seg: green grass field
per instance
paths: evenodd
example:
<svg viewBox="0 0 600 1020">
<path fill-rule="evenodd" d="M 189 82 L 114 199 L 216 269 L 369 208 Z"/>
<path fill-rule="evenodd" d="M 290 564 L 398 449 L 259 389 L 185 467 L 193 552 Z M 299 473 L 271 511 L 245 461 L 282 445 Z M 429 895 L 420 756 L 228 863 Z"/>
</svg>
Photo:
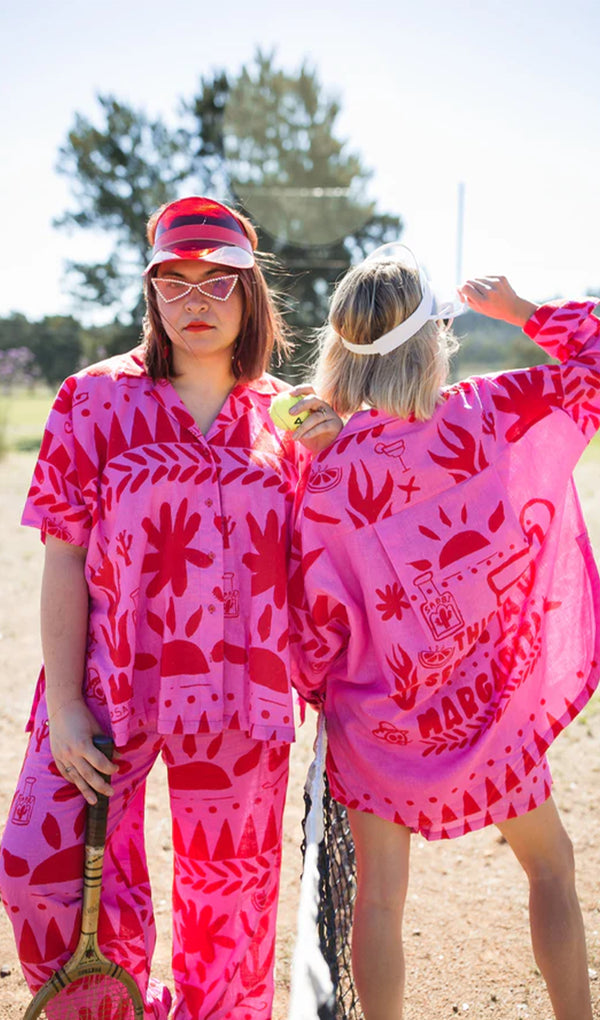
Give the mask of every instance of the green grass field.
<svg viewBox="0 0 600 1020">
<path fill-rule="evenodd" d="M 6 453 L 10 450 L 21 451 L 35 451 L 40 443 L 44 426 L 54 395 L 51 389 L 39 386 L 32 390 L 22 390 L 0 396 L 0 419 L 1 445 Z"/>
<path fill-rule="evenodd" d="M 50 388 L 40 387 L 30 391 L 18 391 L 11 394 L 0 396 L 0 430 L 4 429 L 4 450 L 35 451 L 40 443 L 44 426 L 54 395 Z M 583 459 L 600 461 L 600 433 L 594 439 L 585 453 Z"/>
</svg>

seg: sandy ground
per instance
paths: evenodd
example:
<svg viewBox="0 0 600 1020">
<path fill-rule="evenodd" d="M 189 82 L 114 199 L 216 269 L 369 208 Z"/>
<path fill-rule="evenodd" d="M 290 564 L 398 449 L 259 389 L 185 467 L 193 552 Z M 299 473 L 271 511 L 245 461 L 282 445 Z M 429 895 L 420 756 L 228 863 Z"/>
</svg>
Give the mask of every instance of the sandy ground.
<svg viewBox="0 0 600 1020">
<path fill-rule="evenodd" d="M 413 839 L 411 880 L 406 914 L 407 995 L 406 1020 L 449 1020 L 457 1016 L 503 1020 L 550 1020 L 552 1015 L 545 989 L 532 957 L 528 935 L 526 882 L 510 851 L 492 828 L 449 842 L 429 844 L 419 838 Z M 17 525 L 33 462 L 32 456 L 20 454 L 0 463 L 1 511 L 0 579 L 2 594 L 0 625 L 0 679 L 3 709 L 0 718 L 0 822 L 4 822 L 16 782 L 24 745 L 23 729 L 40 656 L 37 620 L 38 596 L 42 556 L 38 535 Z M 555 781 L 555 797 L 574 843 L 578 866 L 578 886 L 587 932 L 595 1015 L 600 1015 L 600 701 L 598 697 L 557 742 L 549 756 Z M 287 1014 L 290 961 L 294 938 L 301 861 L 299 852 L 303 781 L 311 755 L 312 727 L 305 725 L 293 750 L 290 789 L 286 817 L 275 1009 L 272 1020 L 284 1020 Z M 169 980 L 170 925 L 169 906 L 171 842 L 163 771 L 156 768 L 148 784 L 147 829 L 159 938 L 154 967 L 156 975 Z M 28 999 L 8 921 L 0 911 L 0 1020 L 18 1020 Z M 600 553 L 599 463 L 591 456 L 579 468 L 578 481 L 596 552 Z"/>
</svg>

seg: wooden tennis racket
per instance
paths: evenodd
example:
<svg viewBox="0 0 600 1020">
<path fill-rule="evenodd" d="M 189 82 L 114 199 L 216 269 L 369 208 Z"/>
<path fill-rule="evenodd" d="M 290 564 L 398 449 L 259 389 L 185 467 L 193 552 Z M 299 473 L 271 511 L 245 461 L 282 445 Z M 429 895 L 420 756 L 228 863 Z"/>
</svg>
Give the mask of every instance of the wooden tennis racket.
<svg viewBox="0 0 600 1020">
<path fill-rule="evenodd" d="M 23 1020 L 114 1020 L 143 1020 L 144 1008 L 142 996 L 133 978 L 120 966 L 107 959 L 99 950 L 97 935 L 108 808 L 108 798 L 98 792 L 96 805 L 87 805 L 85 843 L 85 856 L 80 937 L 74 953 L 64 966 L 54 974 L 38 992 L 24 1013 Z M 94 744 L 110 761 L 114 748 L 112 738 L 102 735 L 93 737 Z"/>
</svg>

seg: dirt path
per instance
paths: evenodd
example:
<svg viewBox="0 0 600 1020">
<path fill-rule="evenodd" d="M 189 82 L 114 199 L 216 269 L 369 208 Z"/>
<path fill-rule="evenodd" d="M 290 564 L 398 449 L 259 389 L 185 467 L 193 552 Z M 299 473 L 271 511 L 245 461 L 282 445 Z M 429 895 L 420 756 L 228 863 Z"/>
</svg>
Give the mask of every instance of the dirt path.
<svg viewBox="0 0 600 1020">
<path fill-rule="evenodd" d="M 431 844 L 414 839 L 406 921 L 407 981 L 406 1020 L 450 1020 L 457 1016 L 501 1020 L 550 1020 L 552 1014 L 544 987 L 532 957 L 528 936 L 526 883 L 506 844 L 500 843 L 496 829 L 488 829 L 454 841 Z M 36 534 L 17 525 L 33 462 L 31 456 L 15 455 L 0 465 L 0 488 L 2 492 L 0 568 L 2 603 L 0 622 L 0 679 L 3 709 L 0 718 L 0 822 L 4 822 L 15 786 L 24 746 L 23 728 L 40 656 L 37 622 L 42 551 Z M 578 868 L 578 885 L 586 925 L 595 1009 L 600 1019 L 600 735 L 600 699 L 595 700 L 553 747 L 550 759 L 555 782 L 555 796 L 575 846 Z M 294 937 L 300 860 L 299 852 L 302 786 L 310 756 L 312 729 L 306 726 L 293 750 L 290 792 L 286 816 L 277 977 L 277 994 L 273 1020 L 285 1020 L 290 960 Z M 170 835 L 163 773 L 159 768 L 151 775 L 148 794 L 147 829 L 159 938 L 155 963 L 155 974 L 169 980 Z M 18 1020 L 28 999 L 8 921 L 0 911 L 0 1020 Z M 592 456 L 579 467 L 578 482 L 596 550 L 600 554 L 599 467 Z"/>
</svg>

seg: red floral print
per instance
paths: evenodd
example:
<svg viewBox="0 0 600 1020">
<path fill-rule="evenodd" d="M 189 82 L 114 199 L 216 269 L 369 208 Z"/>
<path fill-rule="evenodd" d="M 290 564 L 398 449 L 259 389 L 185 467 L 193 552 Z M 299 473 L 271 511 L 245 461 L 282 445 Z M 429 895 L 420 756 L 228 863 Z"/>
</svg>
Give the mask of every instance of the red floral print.
<svg viewBox="0 0 600 1020">
<path fill-rule="evenodd" d="M 142 566 L 142 573 L 154 572 L 154 576 L 148 585 L 146 593 L 150 598 L 156 595 L 170 582 L 175 596 L 181 596 L 187 588 L 187 562 L 204 569 L 211 566 L 211 560 L 209 555 L 189 546 L 200 525 L 201 517 L 199 513 L 193 511 L 188 517 L 188 502 L 185 498 L 178 507 L 174 523 L 172 519 L 171 505 L 165 502 L 161 505 L 159 515 L 159 527 L 155 526 L 150 518 L 144 518 L 141 523 L 148 536 L 149 543 L 157 551 L 145 554 Z"/>
</svg>

